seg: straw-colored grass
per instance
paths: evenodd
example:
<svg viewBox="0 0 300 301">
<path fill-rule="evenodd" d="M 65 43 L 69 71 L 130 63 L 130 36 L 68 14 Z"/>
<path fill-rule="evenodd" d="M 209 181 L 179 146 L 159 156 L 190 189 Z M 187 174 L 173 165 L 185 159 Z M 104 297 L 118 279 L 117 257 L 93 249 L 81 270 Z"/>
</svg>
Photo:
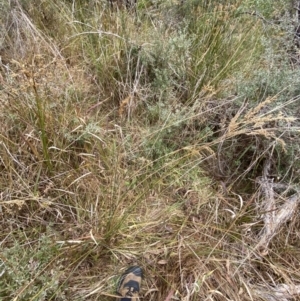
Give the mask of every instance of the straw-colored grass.
<svg viewBox="0 0 300 301">
<path fill-rule="evenodd" d="M 0 300 L 114 300 L 118 276 L 130 265 L 139 264 L 145 271 L 140 300 L 150 301 L 243 300 L 298 300 L 300 291 L 299 212 L 299 74 L 292 34 L 294 21 L 289 1 L 279 1 L 276 8 L 269 1 L 259 2 L 254 8 L 254 1 L 225 1 L 222 5 L 212 1 L 160 2 L 140 1 L 135 10 L 113 7 L 103 1 L 48 1 L 33 0 L 1 4 L 0 68 Z"/>
</svg>

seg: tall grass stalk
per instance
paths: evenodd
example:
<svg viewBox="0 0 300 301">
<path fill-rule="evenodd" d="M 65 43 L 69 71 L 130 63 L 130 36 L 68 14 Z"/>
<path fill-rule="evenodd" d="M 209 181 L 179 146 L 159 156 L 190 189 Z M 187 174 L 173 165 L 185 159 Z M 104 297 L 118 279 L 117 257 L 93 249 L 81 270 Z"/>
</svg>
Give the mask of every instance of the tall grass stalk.
<svg viewBox="0 0 300 301">
<path fill-rule="evenodd" d="M 44 160 L 46 163 L 46 165 L 50 172 L 52 171 L 52 165 L 49 153 L 49 143 L 47 134 L 46 129 L 46 118 L 45 113 L 46 107 L 38 92 L 34 77 L 32 77 L 32 86 L 34 91 L 35 103 L 36 105 L 35 114 L 38 121 L 38 131 L 40 132 L 42 145 L 43 155 Z"/>
</svg>

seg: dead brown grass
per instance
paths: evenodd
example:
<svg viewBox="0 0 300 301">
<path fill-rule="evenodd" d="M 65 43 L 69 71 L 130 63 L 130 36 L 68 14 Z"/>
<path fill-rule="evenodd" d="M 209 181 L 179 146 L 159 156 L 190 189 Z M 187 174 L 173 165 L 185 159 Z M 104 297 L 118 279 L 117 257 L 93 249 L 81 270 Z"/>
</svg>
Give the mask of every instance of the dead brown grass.
<svg viewBox="0 0 300 301">
<path fill-rule="evenodd" d="M 0 300 L 114 300 L 117 277 L 129 265 L 140 264 L 146 272 L 142 287 L 141 298 L 146 301 L 195 300 L 263 300 L 270 301 L 299 299 L 299 225 L 298 216 L 299 190 L 297 186 L 298 173 L 288 161 L 284 176 L 278 180 L 279 156 L 287 156 L 298 139 L 298 120 L 291 115 L 288 108 L 299 101 L 297 96 L 283 104 L 277 102 L 278 95 L 266 98 L 255 104 L 250 101 L 241 102 L 239 97 L 221 97 L 214 88 L 204 87 L 202 93 L 195 95 L 194 105 L 185 104 L 172 89 L 158 116 L 145 96 L 149 90 L 149 83 L 142 80 L 143 68 L 149 67 L 137 61 L 137 66 L 144 66 L 130 78 L 131 54 L 127 53 L 123 43 L 121 24 L 131 17 L 128 12 L 112 12 L 101 20 L 106 32 L 113 33 L 103 39 L 103 43 L 101 55 L 94 60 L 92 50 L 84 51 L 94 41 L 86 39 L 87 33 L 75 22 L 69 22 L 75 16 L 65 3 L 62 7 L 62 13 L 55 17 L 61 35 L 50 37 L 47 29 L 37 26 L 32 15 L 19 4 L 9 11 L 12 29 L 5 37 L 7 48 L 1 52 L 0 129 L 0 210 L 1 222 L 0 287 L 6 287 L 0 294 Z M 123 72 L 127 68 L 126 75 L 113 73 L 112 63 Z M 144 39 L 150 23 L 147 19 L 142 26 Z M 120 90 L 108 92 L 113 86 Z M 99 71 L 96 62 L 105 69 Z M 60 5 L 54 3 L 50 10 Z M 167 40 L 169 28 L 164 33 Z"/>
</svg>

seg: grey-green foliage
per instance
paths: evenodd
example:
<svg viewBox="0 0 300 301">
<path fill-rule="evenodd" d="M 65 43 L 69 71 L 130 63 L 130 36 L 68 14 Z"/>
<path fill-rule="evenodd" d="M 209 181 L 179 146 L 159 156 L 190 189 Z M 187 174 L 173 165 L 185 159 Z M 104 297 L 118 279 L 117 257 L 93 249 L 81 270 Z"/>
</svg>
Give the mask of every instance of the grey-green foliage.
<svg viewBox="0 0 300 301">
<path fill-rule="evenodd" d="M 290 69 L 278 68 L 274 68 L 270 70 L 260 70 L 254 71 L 250 81 L 246 83 L 244 78 L 238 85 L 238 93 L 245 96 L 248 99 L 255 102 L 263 100 L 267 97 L 271 97 L 277 95 L 277 101 L 282 102 L 286 101 L 300 94 L 300 70 L 295 71 Z"/>
<path fill-rule="evenodd" d="M 155 76 L 153 83 L 153 87 L 159 90 L 164 90 L 169 88 L 180 87 L 185 84 L 186 77 L 187 67 L 189 60 L 189 56 L 191 44 L 191 41 L 186 32 L 182 31 L 171 36 L 166 42 L 163 49 L 161 49 L 161 54 L 157 53 L 155 57 L 160 58 L 160 64 L 154 66 L 154 70 Z"/>
<path fill-rule="evenodd" d="M 238 93 L 242 96 L 244 96 L 251 100 L 260 101 L 268 97 L 277 95 L 277 99 L 280 103 L 286 101 L 300 94 L 300 70 L 297 65 L 293 66 L 294 63 L 292 59 L 293 51 L 292 45 L 293 41 L 293 35 L 290 34 L 291 28 L 291 23 L 287 18 L 279 25 L 281 26 L 268 25 L 264 34 L 261 39 L 260 43 L 265 51 L 259 59 L 263 67 L 252 70 L 248 78 L 243 77 L 243 73 L 239 76 L 238 87 Z M 275 31 L 278 33 L 278 37 L 275 41 L 269 38 L 269 32 L 274 32 Z M 270 68 L 263 68 L 267 65 Z"/>
<path fill-rule="evenodd" d="M 148 120 L 152 125 L 148 135 L 146 135 L 142 143 L 141 151 L 143 156 L 150 160 L 157 160 L 160 158 L 165 160 L 164 156 L 180 148 L 182 141 L 179 141 L 184 119 L 186 114 L 186 110 L 181 107 L 175 108 L 170 104 L 165 101 L 159 101 L 156 103 L 148 105 Z"/>
<path fill-rule="evenodd" d="M 158 32 L 153 34 L 153 43 L 142 46 L 140 50 L 135 52 L 131 51 L 130 56 L 126 58 L 129 62 L 130 69 L 131 74 L 140 74 L 139 84 L 150 88 L 151 94 L 147 93 L 149 97 L 162 100 L 170 98 L 172 91 L 181 89 L 186 86 L 186 81 L 187 67 L 189 60 L 189 54 L 191 45 L 191 41 L 184 28 L 178 32 L 174 32 L 165 39 L 164 29 L 160 28 Z"/>
<path fill-rule="evenodd" d="M 8 26 L 8 17 L 10 9 L 10 6 L 9 1 L 0 1 L 0 50 L 5 47 L 4 42 L 5 44 L 5 35 L 7 34 Z"/>
<path fill-rule="evenodd" d="M 48 300 L 65 300 L 62 292 L 60 292 L 59 273 L 60 266 L 57 261 L 54 260 L 57 254 L 57 248 L 46 236 L 42 236 L 37 242 L 29 242 L 28 245 L 20 245 L 18 241 L 15 241 L 13 247 L 3 249 L 2 254 L 6 260 L 5 265 L 5 272 L 0 278 L 0 300 L 13 300 L 17 295 L 19 300 L 45 301 Z M 54 297 L 58 292 L 59 298 Z"/>
<path fill-rule="evenodd" d="M 281 14 L 286 10 L 291 10 L 293 6 L 293 1 L 291 0 L 279 0 L 273 1 L 275 0 L 249 0 L 247 1 L 242 1 L 241 4 L 241 8 L 242 8 L 258 12 L 259 13 L 266 18 L 270 18 L 279 14 Z"/>
</svg>

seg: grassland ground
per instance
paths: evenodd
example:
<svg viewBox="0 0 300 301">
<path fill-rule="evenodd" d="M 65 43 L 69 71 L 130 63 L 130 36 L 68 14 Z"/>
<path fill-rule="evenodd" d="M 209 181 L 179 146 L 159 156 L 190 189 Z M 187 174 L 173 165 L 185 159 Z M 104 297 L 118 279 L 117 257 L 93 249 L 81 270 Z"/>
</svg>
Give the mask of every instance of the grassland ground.
<svg viewBox="0 0 300 301">
<path fill-rule="evenodd" d="M 198 300 L 282 301 L 299 300 L 300 291 L 299 194 L 300 162 L 299 111 L 300 87 L 299 51 L 295 40 L 295 29 L 299 25 L 293 1 L 279 0 L 275 6 L 272 0 L 258 1 L 139 1 L 135 11 L 111 6 L 104 1 L 19 0 L 0 2 L 0 301 L 114 300 L 118 276 L 130 265 L 140 265 L 145 272 L 140 299 L 147 301 Z"/>
</svg>

